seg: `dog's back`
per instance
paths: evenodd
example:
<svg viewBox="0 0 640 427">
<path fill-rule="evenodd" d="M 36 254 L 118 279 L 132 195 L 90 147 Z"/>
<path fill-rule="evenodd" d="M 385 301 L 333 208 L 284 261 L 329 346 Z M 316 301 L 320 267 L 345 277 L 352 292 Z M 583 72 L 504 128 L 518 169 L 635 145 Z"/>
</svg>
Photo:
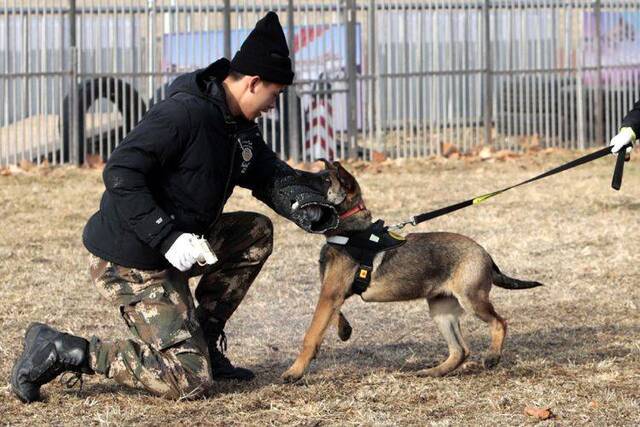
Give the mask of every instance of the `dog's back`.
<svg viewBox="0 0 640 427">
<path fill-rule="evenodd" d="M 493 262 L 490 256 L 481 246 L 471 239 L 460 234 L 443 232 L 431 232 L 429 233 L 414 233 L 406 236 L 406 244 L 396 249 L 391 250 L 384 254 L 381 261 L 373 273 L 371 285 L 361 296 L 366 301 L 393 301 L 435 297 L 439 295 L 448 295 L 467 291 L 464 286 L 481 286 L 488 291 L 491 284 Z"/>
</svg>

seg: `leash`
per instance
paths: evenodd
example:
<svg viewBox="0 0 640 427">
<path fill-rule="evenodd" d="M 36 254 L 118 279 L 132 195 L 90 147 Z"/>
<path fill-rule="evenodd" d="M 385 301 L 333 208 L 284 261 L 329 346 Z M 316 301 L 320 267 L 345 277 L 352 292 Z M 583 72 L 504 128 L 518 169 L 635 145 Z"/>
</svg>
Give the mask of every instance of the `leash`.
<svg viewBox="0 0 640 427">
<path fill-rule="evenodd" d="M 512 189 L 547 177 L 576 167 L 603 157 L 610 154 L 612 149 L 610 146 L 579 158 L 522 182 L 491 193 L 486 194 L 432 211 L 413 216 L 407 221 L 402 222 L 389 226 L 390 229 L 401 229 L 408 225 L 416 226 L 418 224 L 450 213 L 473 205 L 479 204 L 493 197 Z M 621 188 L 624 164 L 626 159 L 626 148 L 633 145 L 630 143 L 621 148 L 618 153 L 611 185 L 613 189 L 618 190 Z"/>
</svg>

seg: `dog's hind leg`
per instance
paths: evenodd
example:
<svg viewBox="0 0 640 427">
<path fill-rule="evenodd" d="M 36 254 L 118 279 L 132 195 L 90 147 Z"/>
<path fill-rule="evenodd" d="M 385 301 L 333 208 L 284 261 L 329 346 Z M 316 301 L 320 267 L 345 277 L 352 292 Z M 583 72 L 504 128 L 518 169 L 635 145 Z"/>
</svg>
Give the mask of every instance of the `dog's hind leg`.
<svg viewBox="0 0 640 427">
<path fill-rule="evenodd" d="M 428 376 L 439 377 L 447 374 L 461 365 L 469 355 L 469 350 L 462 336 L 459 323 L 459 318 L 463 311 L 458 302 L 454 297 L 439 297 L 428 300 L 431 316 L 447 343 L 449 352 L 449 357 L 441 364 L 433 368 L 421 370 L 416 373 L 419 376 Z"/>
<path fill-rule="evenodd" d="M 499 363 L 507 330 L 507 322 L 501 316 L 497 314 L 489 298 L 488 292 L 483 290 L 479 290 L 472 296 L 468 295 L 460 298 L 460 302 L 466 311 L 469 311 L 489 325 L 491 337 L 491 343 L 486 356 L 483 360 L 483 364 L 486 369 L 493 368 Z"/>
</svg>

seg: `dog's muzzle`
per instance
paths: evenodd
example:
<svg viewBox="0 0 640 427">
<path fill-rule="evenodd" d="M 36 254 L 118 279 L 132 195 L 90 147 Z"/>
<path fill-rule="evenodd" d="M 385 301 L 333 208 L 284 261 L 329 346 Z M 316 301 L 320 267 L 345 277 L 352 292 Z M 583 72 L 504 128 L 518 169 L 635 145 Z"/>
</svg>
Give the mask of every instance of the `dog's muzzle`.
<svg viewBox="0 0 640 427">
<path fill-rule="evenodd" d="M 299 199 L 292 206 L 292 220 L 299 226 L 308 232 L 315 233 L 322 233 L 337 228 L 339 221 L 337 210 L 324 199 L 312 193 L 306 193 L 300 195 Z"/>
<path fill-rule="evenodd" d="M 277 179 L 273 186 L 266 191 L 259 193 L 254 192 L 254 195 L 266 203 L 282 216 L 291 220 L 304 230 L 313 233 L 322 233 L 337 228 L 339 219 L 335 207 L 327 200 L 327 194 L 331 182 L 327 178 L 327 174 L 319 173 L 312 173 L 301 171 L 295 171 L 295 173 Z M 316 206 L 321 211 L 321 215 L 310 215 L 308 208 Z"/>
</svg>

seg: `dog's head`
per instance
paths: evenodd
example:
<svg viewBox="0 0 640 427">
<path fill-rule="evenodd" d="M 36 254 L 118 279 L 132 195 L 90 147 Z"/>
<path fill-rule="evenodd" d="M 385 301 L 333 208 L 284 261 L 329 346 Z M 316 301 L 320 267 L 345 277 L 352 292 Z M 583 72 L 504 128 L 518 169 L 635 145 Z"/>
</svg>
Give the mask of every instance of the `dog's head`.
<svg viewBox="0 0 640 427">
<path fill-rule="evenodd" d="M 324 159 L 321 159 L 325 166 L 325 171 L 330 182 L 327 192 L 327 200 L 336 207 L 337 212 L 340 217 L 340 224 L 337 229 L 343 229 L 342 223 L 370 223 L 371 219 L 371 214 L 366 208 L 363 201 L 361 189 L 355 177 L 348 172 L 338 161 L 332 163 Z"/>
</svg>

